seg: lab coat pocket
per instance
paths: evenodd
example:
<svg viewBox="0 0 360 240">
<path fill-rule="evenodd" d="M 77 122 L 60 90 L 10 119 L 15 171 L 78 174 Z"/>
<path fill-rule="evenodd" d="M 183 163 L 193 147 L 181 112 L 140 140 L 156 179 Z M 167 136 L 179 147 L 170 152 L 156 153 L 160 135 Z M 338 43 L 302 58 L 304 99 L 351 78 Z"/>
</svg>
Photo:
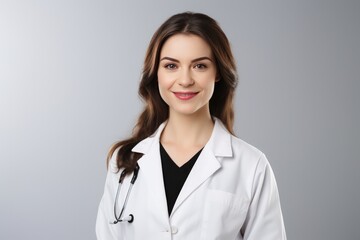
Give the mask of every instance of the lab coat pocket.
<svg viewBox="0 0 360 240">
<path fill-rule="evenodd" d="M 248 199 L 225 191 L 208 189 L 206 193 L 206 198 L 204 203 L 204 207 L 202 225 L 202 235 L 201 239 L 207 240 L 224 239 L 235 239 L 238 235 L 246 216 L 249 203 Z"/>
</svg>

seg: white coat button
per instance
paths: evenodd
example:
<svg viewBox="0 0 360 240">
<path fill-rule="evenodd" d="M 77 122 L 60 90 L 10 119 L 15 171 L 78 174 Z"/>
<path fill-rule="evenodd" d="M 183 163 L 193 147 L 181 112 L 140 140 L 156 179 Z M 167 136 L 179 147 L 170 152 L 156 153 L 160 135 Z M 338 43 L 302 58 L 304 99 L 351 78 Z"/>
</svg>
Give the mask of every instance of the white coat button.
<svg viewBox="0 0 360 240">
<path fill-rule="evenodd" d="M 171 227 L 171 232 L 172 234 L 176 234 L 178 232 L 178 228 L 174 226 Z"/>
</svg>

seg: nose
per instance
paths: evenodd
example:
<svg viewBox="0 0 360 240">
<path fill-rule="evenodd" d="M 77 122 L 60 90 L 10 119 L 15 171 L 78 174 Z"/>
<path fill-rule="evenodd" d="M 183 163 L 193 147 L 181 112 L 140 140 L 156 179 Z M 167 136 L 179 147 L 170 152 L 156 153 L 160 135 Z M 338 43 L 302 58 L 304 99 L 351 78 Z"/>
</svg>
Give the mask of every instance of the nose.
<svg viewBox="0 0 360 240">
<path fill-rule="evenodd" d="M 194 85 L 195 82 L 193 78 L 190 70 L 189 69 L 185 69 L 181 72 L 181 76 L 180 74 L 178 81 L 178 84 L 183 87 L 188 87 Z"/>
</svg>

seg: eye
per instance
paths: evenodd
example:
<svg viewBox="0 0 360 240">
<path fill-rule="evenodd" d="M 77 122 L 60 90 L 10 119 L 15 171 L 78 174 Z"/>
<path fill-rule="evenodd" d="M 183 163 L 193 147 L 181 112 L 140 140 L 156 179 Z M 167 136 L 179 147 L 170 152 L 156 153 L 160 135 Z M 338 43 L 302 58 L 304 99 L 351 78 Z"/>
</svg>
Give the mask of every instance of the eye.
<svg viewBox="0 0 360 240">
<path fill-rule="evenodd" d="M 202 69 L 200 70 L 205 69 L 208 67 L 204 64 L 197 64 L 193 67 L 197 69 Z"/>
<path fill-rule="evenodd" d="M 172 70 L 177 68 L 177 66 L 175 64 L 171 63 L 167 64 L 164 66 L 166 69 Z"/>
</svg>

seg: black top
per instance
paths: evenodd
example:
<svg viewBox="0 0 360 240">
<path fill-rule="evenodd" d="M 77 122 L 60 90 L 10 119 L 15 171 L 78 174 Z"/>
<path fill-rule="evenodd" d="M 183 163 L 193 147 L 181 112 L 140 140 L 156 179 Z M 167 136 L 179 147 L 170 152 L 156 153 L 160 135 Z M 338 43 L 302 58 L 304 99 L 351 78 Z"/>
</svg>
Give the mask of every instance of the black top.
<svg viewBox="0 0 360 240">
<path fill-rule="evenodd" d="M 176 200 L 191 170 L 202 150 L 202 149 L 191 158 L 190 160 L 180 167 L 178 167 L 175 163 L 170 157 L 160 142 L 160 151 L 162 166 L 164 183 L 169 215 L 170 216 L 172 210 Z"/>
</svg>

